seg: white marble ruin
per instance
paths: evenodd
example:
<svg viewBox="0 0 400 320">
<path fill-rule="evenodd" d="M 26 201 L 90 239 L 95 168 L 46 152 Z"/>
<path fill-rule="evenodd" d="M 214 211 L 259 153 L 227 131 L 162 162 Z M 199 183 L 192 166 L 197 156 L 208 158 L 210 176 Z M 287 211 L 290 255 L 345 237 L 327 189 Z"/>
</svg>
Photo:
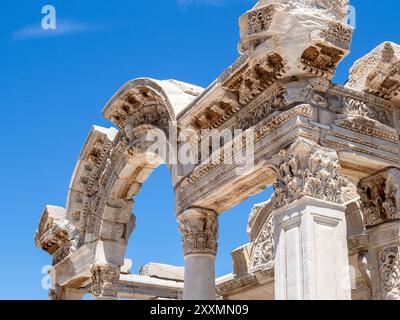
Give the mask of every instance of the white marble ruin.
<svg viewBox="0 0 400 320">
<path fill-rule="evenodd" d="M 400 300 L 400 47 L 388 41 L 355 63 L 345 86 L 332 83 L 337 66 L 349 53 L 353 30 L 347 23 L 348 0 L 263 0 L 240 18 L 240 58 L 206 89 L 173 80 L 161 81 L 145 78 L 129 81 L 112 98 L 102 112 L 118 129 L 93 127 L 83 148 L 71 181 L 66 208 L 50 206 L 45 208 L 35 237 L 36 245 L 54 257 L 50 272 L 52 284 L 50 299 L 80 299 L 89 292 L 97 299 L 129 298 L 134 299 L 393 299 Z M 138 275 L 129 273 L 132 263 L 125 259 L 125 251 L 130 235 L 135 230 L 134 199 L 149 176 L 163 161 L 158 154 L 150 152 L 144 138 L 154 127 L 169 135 L 171 123 L 178 132 L 189 129 L 206 137 L 215 129 L 240 129 L 254 132 L 254 164 L 241 174 L 235 174 L 236 167 L 222 162 L 192 165 L 168 163 L 174 185 L 176 215 L 182 237 L 185 268 L 151 263 L 143 267 Z M 248 228 L 249 242 L 232 252 L 234 272 L 215 280 L 215 258 L 218 246 L 218 218 L 220 214 L 271 185 L 275 191 L 271 199 L 254 207 L 249 218 Z"/>
</svg>

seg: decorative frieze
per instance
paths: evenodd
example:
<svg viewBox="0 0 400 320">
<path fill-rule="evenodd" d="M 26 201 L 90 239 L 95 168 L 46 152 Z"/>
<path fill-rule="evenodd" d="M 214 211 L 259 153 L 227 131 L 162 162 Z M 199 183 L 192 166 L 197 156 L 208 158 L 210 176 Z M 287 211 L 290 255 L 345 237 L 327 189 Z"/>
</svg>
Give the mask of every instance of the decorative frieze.
<svg viewBox="0 0 400 320">
<path fill-rule="evenodd" d="M 269 134 L 270 134 L 279 128 L 283 126 L 290 120 L 299 115 L 309 118 L 311 118 L 313 109 L 311 105 L 306 104 L 302 104 L 295 107 L 285 112 L 282 112 L 271 118 L 264 119 L 266 123 L 259 127 L 258 126 L 254 132 L 255 143 L 264 137 Z M 223 158 L 224 154 L 222 151 L 220 158 L 212 163 L 203 165 L 201 164 L 191 173 L 186 177 L 184 178 L 179 186 L 179 188 L 183 189 L 193 184 L 206 176 L 216 169 L 223 165 Z M 242 148 L 245 149 L 246 145 L 242 143 Z M 263 119 L 258 117 L 257 121 L 261 121 Z"/>
<path fill-rule="evenodd" d="M 216 255 L 218 244 L 218 217 L 217 213 L 206 209 L 198 208 L 192 208 L 185 211 L 178 216 L 179 228 L 182 235 L 182 242 L 184 255 L 186 256 L 194 254 L 207 254 Z"/>
<path fill-rule="evenodd" d="M 222 296 L 229 294 L 232 294 L 232 292 L 240 291 L 242 289 L 256 285 L 258 282 L 257 278 L 255 274 L 249 274 L 245 276 L 240 278 L 235 278 L 218 285 L 217 284 L 216 291 L 217 295 Z"/>
<path fill-rule="evenodd" d="M 361 197 L 362 213 L 363 211 L 365 227 L 369 228 L 374 227 L 380 224 L 400 219 L 400 170 L 397 168 L 388 168 L 360 181 L 358 187 L 358 191 Z"/>
<path fill-rule="evenodd" d="M 240 70 L 222 85 L 227 90 L 235 93 L 238 97 L 238 102 L 242 105 L 246 105 L 269 86 L 277 80 L 284 72 L 284 59 L 277 53 L 271 52 L 267 54 L 265 58 L 254 60 L 246 67 Z"/>
<path fill-rule="evenodd" d="M 237 113 L 255 99 L 269 87 L 273 85 L 285 72 L 283 60 L 278 53 L 271 52 L 262 58 L 253 60 L 251 62 L 241 59 L 237 60 L 244 64 L 236 67 L 236 64 L 229 69 L 229 77 L 224 75 L 220 77 L 221 85 L 225 92 L 221 98 L 217 99 L 207 106 L 203 107 L 201 111 L 195 114 L 192 119 L 191 124 L 195 129 L 211 129 L 219 127 L 233 117 Z"/>
</svg>

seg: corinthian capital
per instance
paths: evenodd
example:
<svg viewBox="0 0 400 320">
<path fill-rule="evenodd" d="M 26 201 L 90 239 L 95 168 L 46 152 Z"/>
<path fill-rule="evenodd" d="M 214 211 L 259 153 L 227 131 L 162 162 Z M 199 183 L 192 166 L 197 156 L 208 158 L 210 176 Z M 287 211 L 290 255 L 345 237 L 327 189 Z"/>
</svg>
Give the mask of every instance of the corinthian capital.
<svg viewBox="0 0 400 320">
<path fill-rule="evenodd" d="M 93 286 L 91 290 L 92 295 L 97 298 L 117 298 L 118 294 L 118 282 L 120 274 L 120 270 L 119 266 L 112 264 L 106 264 L 93 264 L 91 268 L 91 272 L 92 276 Z"/>
<path fill-rule="evenodd" d="M 358 191 L 361 197 L 361 203 L 365 226 L 369 228 L 388 222 L 400 219 L 400 169 L 392 167 L 390 167 L 360 181 L 358 187 Z"/>
<path fill-rule="evenodd" d="M 216 255 L 217 251 L 218 229 L 218 215 L 214 211 L 198 208 L 194 208 L 187 210 L 178 216 L 179 228 L 182 234 L 182 241 L 184 254 L 185 256 L 193 254 L 207 254 Z"/>
<path fill-rule="evenodd" d="M 276 206 L 281 207 L 301 198 L 301 197 L 308 196 L 326 201 L 342 204 L 357 197 L 356 187 L 347 178 L 340 176 L 340 167 L 338 158 L 336 152 L 331 149 L 321 147 L 310 143 L 304 140 L 299 140 L 287 151 L 284 154 L 282 163 L 278 167 L 278 177 L 277 181 L 274 185 L 275 193 Z"/>
</svg>

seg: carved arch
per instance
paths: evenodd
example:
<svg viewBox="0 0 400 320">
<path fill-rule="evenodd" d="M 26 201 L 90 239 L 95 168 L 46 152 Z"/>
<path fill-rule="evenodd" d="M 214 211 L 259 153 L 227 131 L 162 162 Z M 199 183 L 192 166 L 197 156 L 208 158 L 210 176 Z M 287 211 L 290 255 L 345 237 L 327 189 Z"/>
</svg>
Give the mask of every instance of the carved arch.
<svg viewBox="0 0 400 320">
<path fill-rule="evenodd" d="M 140 191 L 142 186 L 154 170 L 162 163 L 166 162 L 159 154 L 148 150 L 149 143 L 145 138 L 150 131 L 162 132 L 166 140 L 176 129 L 176 115 L 185 105 L 196 97 L 196 88 L 190 88 L 181 83 L 173 81 L 159 81 L 148 79 L 138 79 L 129 82 L 120 89 L 107 104 L 103 111 L 103 115 L 116 125 L 118 129 L 111 128 L 93 127 L 85 143 L 74 172 L 70 185 L 65 216 L 68 223 L 69 241 L 54 257 L 54 264 L 60 263 L 77 254 L 90 251 L 90 257 L 84 271 L 85 277 L 90 276 L 90 264 L 98 264 L 123 265 L 127 241 L 135 226 L 135 218 L 132 212 L 135 197 Z M 166 163 L 170 170 L 172 179 L 175 185 L 175 164 Z"/>
</svg>

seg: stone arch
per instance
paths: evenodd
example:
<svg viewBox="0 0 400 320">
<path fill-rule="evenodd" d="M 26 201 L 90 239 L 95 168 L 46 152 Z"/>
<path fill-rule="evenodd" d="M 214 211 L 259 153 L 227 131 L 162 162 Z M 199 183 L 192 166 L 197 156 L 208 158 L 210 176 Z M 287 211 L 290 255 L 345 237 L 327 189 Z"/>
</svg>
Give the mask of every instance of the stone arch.
<svg viewBox="0 0 400 320">
<path fill-rule="evenodd" d="M 84 246 L 92 252 L 90 260 L 93 265 L 110 265 L 117 268 L 123 265 L 128 238 L 135 227 L 135 217 L 132 212 L 134 205 L 134 198 L 140 191 L 143 184 L 155 169 L 162 163 L 166 163 L 170 171 L 174 186 L 176 181 L 175 165 L 149 147 L 155 141 L 148 141 L 145 136 L 151 132 L 162 138 L 161 145 L 168 143 L 170 135 L 174 135 L 176 131 L 176 114 L 192 99 L 196 97 L 195 91 L 189 89 L 182 83 L 174 81 L 159 81 L 148 79 L 137 79 L 129 82 L 120 89 L 107 104 L 102 114 L 120 129 L 93 127 L 84 146 L 72 178 L 67 203 L 66 218 L 70 225 L 71 240 L 67 250 L 60 254 L 57 263 Z M 103 268 L 96 267 L 91 271 L 95 273 L 103 272 Z M 93 275 L 93 281 L 104 278 Z M 97 291 L 96 295 L 105 295 Z"/>
</svg>

